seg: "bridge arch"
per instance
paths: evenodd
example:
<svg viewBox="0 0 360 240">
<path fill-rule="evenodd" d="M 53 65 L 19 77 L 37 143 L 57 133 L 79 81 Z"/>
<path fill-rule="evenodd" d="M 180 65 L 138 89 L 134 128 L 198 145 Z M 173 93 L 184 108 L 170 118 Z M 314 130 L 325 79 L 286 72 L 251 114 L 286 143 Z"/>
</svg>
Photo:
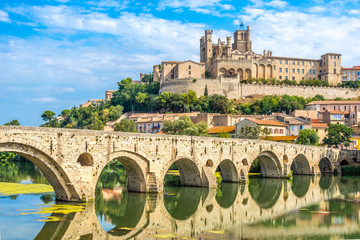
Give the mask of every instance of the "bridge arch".
<svg viewBox="0 0 360 240">
<path fill-rule="evenodd" d="M 320 170 L 321 174 L 328 173 L 333 173 L 333 167 L 331 161 L 326 157 L 324 157 L 320 159 L 318 166 Z"/>
<path fill-rule="evenodd" d="M 291 170 L 292 170 L 294 175 L 312 175 L 310 165 L 308 159 L 302 154 L 298 154 L 294 159 L 291 165 Z"/>
<path fill-rule="evenodd" d="M 196 186 L 201 187 L 203 186 L 203 182 L 201 176 L 198 166 L 193 161 L 186 157 L 180 157 L 174 161 L 171 162 L 166 168 L 164 172 L 166 173 L 160 178 L 164 181 L 165 176 L 168 169 L 174 164 L 176 165 L 179 171 L 180 177 L 180 184 L 184 186 Z"/>
<path fill-rule="evenodd" d="M 235 165 L 231 160 L 227 159 L 222 161 L 221 161 L 218 166 L 218 167 L 220 170 L 223 182 L 239 182 L 239 178 L 237 169 Z"/>
<path fill-rule="evenodd" d="M 340 162 L 340 166 L 345 166 L 349 165 L 349 161 L 345 159 L 344 159 Z"/>
<path fill-rule="evenodd" d="M 149 162 L 147 159 L 136 153 L 131 152 L 127 151 L 119 151 L 108 154 L 108 161 L 106 161 L 101 165 L 97 174 L 97 181 L 104 167 L 112 161 L 119 161 L 124 167 L 126 171 L 127 175 L 127 190 L 130 192 L 146 192 L 147 190 L 146 182 L 145 177 L 148 170 Z M 95 193 L 95 185 L 93 190 Z"/>
<path fill-rule="evenodd" d="M 259 161 L 261 168 L 261 170 L 260 175 L 263 177 L 280 177 L 282 173 L 281 172 L 281 165 L 279 159 L 276 155 L 276 154 L 270 151 L 266 151 L 262 152 L 256 157 Z"/>
<path fill-rule="evenodd" d="M 72 186 L 71 181 L 65 172 L 59 164 L 52 158 L 44 152 L 38 148 L 20 143 L 12 142 L 7 142 L 5 143 L 0 143 L 0 152 L 9 152 L 17 154 L 27 159 L 33 163 L 37 167 L 38 167 L 45 177 L 50 183 L 54 190 L 56 199 L 66 201 L 81 201 L 82 197 L 86 196 L 80 196 L 73 185 Z"/>
</svg>

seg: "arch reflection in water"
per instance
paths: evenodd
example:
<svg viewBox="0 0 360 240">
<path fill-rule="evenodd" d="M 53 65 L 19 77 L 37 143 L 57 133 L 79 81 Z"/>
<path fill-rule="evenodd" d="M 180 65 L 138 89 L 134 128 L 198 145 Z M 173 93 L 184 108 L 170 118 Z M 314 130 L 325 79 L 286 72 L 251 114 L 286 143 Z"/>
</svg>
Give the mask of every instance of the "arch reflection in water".
<svg viewBox="0 0 360 240">
<path fill-rule="evenodd" d="M 141 219 L 143 215 L 144 210 L 146 201 L 146 194 L 142 193 L 133 193 L 124 191 L 120 197 L 109 197 L 106 200 L 102 194 L 96 196 L 95 212 L 98 217 L 99 221 L 103 227 L 107 226 L 103 229 L 112 235 L 117 236 L 122 236 L 127 234 L 131 229 L 136 227 Z"/>
<path fill-rule="evenodd" d="M 260 208 L 270 208 L 275 205 L 280 195 L 282 188 L 282 183 L 287 180 L 279 179 L 271 179 L 257 178 L 253 178 L 249 180 L 249 192 L 252 198 L 257 204 Z"/>
<path fill-rule="evenodd" d="M 216 200 L 219 205 L 223 208 L 227 208 L 231 207 L 236 199 L 237 195 L 239 191 L 239 184 L 237 183 L 229 183 L 223 182 L 222 181 L 221 186 L 218 187 L 216 196 Z"/>
<path fill-rule="evenodd" d="M 319 185 L 322 190 L 328 190 L 331 185 L 331 184 L 333 180 L 333 176 L 329 175 L 322 175 L 320 176 Z"/>
<path fill-rule="evenodd" d="M 294 175 L 292 181 L 291 188 L 293 193 L 299 198 L 300 198 L 304 197 L 309 189 L 311 178 L 310 176 L 304 176 Z"/>
<path fill-rule="evenodd" d="M 164 193 L 164 205 L 169 214 L 175 219 L 180 220 L 185 220 L 192 216 L 196 211 L 199 205 L 201 197 L 203 193 L 203 188 L 189 187 L 166 187 Z"/>
</svg>

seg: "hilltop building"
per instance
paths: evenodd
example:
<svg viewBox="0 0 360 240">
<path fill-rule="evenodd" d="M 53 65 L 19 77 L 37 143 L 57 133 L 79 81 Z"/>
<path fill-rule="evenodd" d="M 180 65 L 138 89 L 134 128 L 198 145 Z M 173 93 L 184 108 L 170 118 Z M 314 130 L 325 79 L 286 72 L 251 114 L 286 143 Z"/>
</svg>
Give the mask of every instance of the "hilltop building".
<svg viewBox="0 0 360 240">
<path fill-rule="evenodd" d="M 214 79 L 223 77 L 230 78 L 235 78 L 241 81 L 251 78 L 276 79 L 283 80 L 287 79 L 299 81 L 306 79 L 320 79 L 334 85 L 341 82 L 341 54 L 335 53 L 328 53 L 323 55 L 318 59 L 283 57 L 273 56 L 272 51 L 264 51 L 261 55 L 252 51 L 251 30 L 250 26 L 245 29 L 241 29 L 234 32 L 234 42 L 231 36 L 226 37 L 226 41 L 222 41 L 219 37 L 217 43 L 213 43 L 212 34 L 213 30 L 206 30 L 205 35 L 200 38 L 200 63 L 189 61 L 180 62 L 178 61 L 170 61 L 162 62 L 161 66 L 155 65 L 153 69 L 154 73 L 154 80 L 164 82 L 174 79 L 186 79 L 184 78 L 197 79 L 204 78 L 206 73 L 207 77 Z"/>
</svg>

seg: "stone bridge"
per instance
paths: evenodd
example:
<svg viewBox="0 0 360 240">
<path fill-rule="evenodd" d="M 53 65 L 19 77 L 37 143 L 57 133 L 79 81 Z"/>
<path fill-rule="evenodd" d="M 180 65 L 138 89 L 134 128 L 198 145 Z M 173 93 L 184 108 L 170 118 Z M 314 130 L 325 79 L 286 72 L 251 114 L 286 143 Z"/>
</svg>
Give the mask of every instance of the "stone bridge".
<svg viewBox="0 0 360 240">
<path fill-rule="evenodd" d="M 11 152 L 21 155 L 35 164 L 43 173 L 53 187 L 55 192 L 56 199 L 66 201 L 86 201 L 94 199 L 96 183 L 103 169 L 110 161 L 117 160 L 123 164 L 126 170 L 128 178 L 128 191 L 139 192 L 162 192 L 164 178 L 170 166 L 175 163 L 179 169 L 181 184 L 187 186 L 196 186 L 212 188 L 217 186 L 215 173 L 218 166 L 221 170 L 223 181 L 228 182 L 246 181 L 250 166 L 255 159 L 259 159 L 261 166 L 261 173 L 262 177 L 279 178 L 286 177 L 292 169 L 294 174 L 317 175 L 324 173 L 333 173 L 335 169 L 340 173 L 340 162 L 345 160 L 349 163 L 356 162 L 359 155 L 357 151 L 342 151 L 335 149 L 264 141 L 202 137 L 163 135 L 64 129 L 31 127 L 8 127 L 0 126 L 0 152 Z"/>
<path fill-rule="evenodd" d="M 204 189 L 200 192 L 198 188 L 182 188 L 175 194 L 137 194 L 133 196 L 129 194 L 123 196 L 118 205 L 111 213 L 105 214 L 96 212 L 95 204 L 91 202 L 86 207 L 84 211 L 62 216 L 64 222 L 52 222 L 46 223 L 35 239 L 119 239 L 158 239 L 162 238 L 171 239 L 261 239 L 269 237 L 276 239 L 303 238 L 317 236 L 339 235 L 360 232 L 358 221 L 360 209 L 356 204 L 353 217 L 339 216 L 330 216 L 323 213 L 307 212 L 307 217 L 298 217 L 295 222 L 290 218 L 290 225 L 274 227 L 262 223 L 272 221 L 289 213 L 293 214 L 295 209 L 305 208 L 314 204 L 318 205 L 321 212 L 331 210 L 325 201 L 360 191 L 360 182 L 356 179 L 342 179 L 329 176 L 313 177 L 299 176 L 294 178 L 292 184 L 285 179 L 274 179 L 262 181 L 253 188 L 249 185 L 229 184 L 227 189 L 222 188 L 222 197 L 216 197 L 216 189 Z M 105 231 L 99 223 L 98 218 L 107 219 L 107 226 L 112 226 Z M 169 197 L 174 197 L 176 203 L 168 207 L 164 200 Z M 223 231 L 227 229 L 220 236 L 212 231 Z M 328 225 L 335 220 L 334 226 Z M 51 216 L 59 217 L 58 213 Z M 299 214 L 299 210 L 295 214 Z"/>
</svg>

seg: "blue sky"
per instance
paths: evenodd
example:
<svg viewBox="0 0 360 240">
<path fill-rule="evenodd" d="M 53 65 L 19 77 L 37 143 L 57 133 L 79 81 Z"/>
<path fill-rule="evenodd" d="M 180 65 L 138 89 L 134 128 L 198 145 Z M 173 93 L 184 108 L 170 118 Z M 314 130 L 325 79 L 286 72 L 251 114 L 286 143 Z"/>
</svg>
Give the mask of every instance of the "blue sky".
<svg viewBox="0 0 360 240">
<path fill-rule="evenodd" d="M 348 67 L 360 64 L 360 0 L 324 1 L 320 0 L 296 1 L 270 0 L 266 1 L 218 0 L 160 0 L 156 1 L 80 0 L 1 0 L 0 7 L 0 125 L 17 118 L 22 125 L 35 126 L 42 124 L 41 115 L 47 108 L 59 114 L 61 110 L 75 106 L 94 98 L 104 98 L 105 91 L 109 89 L 117 89 L 117 82 L 126 77 L 139 78 L 139 72 L 148 73 L 152 71 L 152 66 L 164 60 L 192 60 L 199 61 L 199 39 L 206 29 L 214 29 L 214 40 L 232 35 L 241 22 L 252 27 L 253 50 L 259 54 L 265 49 L 272 50 L 275 56 L 318 58 L 326 52 L 335 52 L 343 54 L 342 65 Z"/>
</svg>

